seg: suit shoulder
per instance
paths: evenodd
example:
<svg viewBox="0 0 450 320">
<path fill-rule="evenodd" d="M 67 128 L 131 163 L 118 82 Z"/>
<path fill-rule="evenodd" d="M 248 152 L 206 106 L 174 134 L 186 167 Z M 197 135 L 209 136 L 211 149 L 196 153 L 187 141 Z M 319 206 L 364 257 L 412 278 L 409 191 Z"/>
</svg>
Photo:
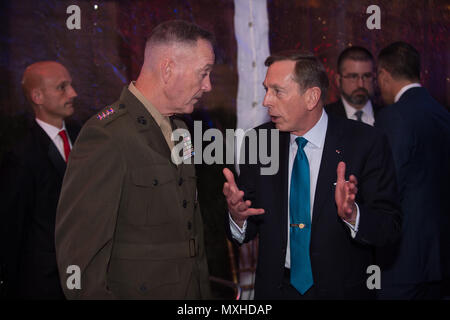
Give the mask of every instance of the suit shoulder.
<svg viewBox="0 0 450 320">
<path fill-rule="evenodd" d="M 254 130 L 267 129 L 276 129 L 274 124 L 272 124 L 274 123 L 270 121 L 253 128 Z"/>
<path fill-rule="evenodd" d="M 340 100 L 336 100 L 338 101 L 335 101 L 325 105 L 324 107 L 327 112 L 330 110 L 334 110 L 338 108 L 342 105 L 342 102 Z"/>
<path fill-rule="evenodd" d="M 343 129 L 343 131 L 354 137 L 358 138 L 367 139 L 379 137 L 383 135 L 381 131 L 377 128 L 371 126 L 365 123 L 340 117 L 329 115 L 329 119 L 334 122 L 338 126 Z"/>
</svg>

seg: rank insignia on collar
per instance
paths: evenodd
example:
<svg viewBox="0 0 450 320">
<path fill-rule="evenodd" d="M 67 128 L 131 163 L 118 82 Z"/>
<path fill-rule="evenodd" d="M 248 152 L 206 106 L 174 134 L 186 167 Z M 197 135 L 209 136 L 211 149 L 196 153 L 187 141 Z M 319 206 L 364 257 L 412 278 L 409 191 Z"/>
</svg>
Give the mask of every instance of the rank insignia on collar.
<svg viewBox="0 0 450 320">
<path fill-rule="evenodd" d="M 107 109 L 108 110 L 102 112 L 97 115 L 97 119 L 102 120 L 106 118 L 112 114 L 115 113 L 114 109 L 112 108 L 111 108 Z"/>
</svg>

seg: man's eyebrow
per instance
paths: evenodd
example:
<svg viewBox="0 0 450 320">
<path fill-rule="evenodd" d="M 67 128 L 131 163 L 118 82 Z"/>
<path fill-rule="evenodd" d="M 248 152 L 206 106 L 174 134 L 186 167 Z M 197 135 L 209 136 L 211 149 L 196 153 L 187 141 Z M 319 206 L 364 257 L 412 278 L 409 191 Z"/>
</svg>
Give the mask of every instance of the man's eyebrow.
<svg viewBox="0 0 450 320">
<path fill-rule="evenodd" d="M 212 70 L 214 66 L 215 65 L 209 64 L 208 64 L 201 69 L 202 70 L 206 70 L 204 71 L 211 70 Z"/>
<path fill-rule="evenodd" d="M 64 80 L 60 82 L 57 84 L 57 88 L 58 87 L 62 85 L 66 85 L 72 83 L 68 80 Z"/>
<path fill-rule="evenodd" d="M 265 82 L 262 83 L 263 87 L 267 89 L 268 87 L 272 88 L 276 90 L 282 90 L 285 88 L 275 84 L 267 86 L 263 83 Z"/>
</svg>

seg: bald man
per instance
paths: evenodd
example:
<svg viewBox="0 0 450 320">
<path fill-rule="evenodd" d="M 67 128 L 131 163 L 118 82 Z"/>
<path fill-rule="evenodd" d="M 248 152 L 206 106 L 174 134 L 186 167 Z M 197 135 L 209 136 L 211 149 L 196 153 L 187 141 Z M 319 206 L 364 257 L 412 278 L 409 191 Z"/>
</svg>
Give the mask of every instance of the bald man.
<svg viewBox="0 0 450 320">
<path fill-rule="evenodd" d="M 171 160 L 171 149 L 174 143 L 169 136 L 174 128 L 187 128 L 184 122 L 169 117 L 175 114 L 187 114 L 192 112 L 195 104 L 204 93 L 211 90 L 210 75 L 215 59 L 212 44 L 212 34 L 193 24 L 182 21 L 168 21 L 156 27 L 147 41 L 145 51 L 145 60 L 138 79 L 124 88 L 118 101 L 106 107 L 85 124 L 74 147 L 64 181 L 56 218 L 56 248 L 61 280 L 66 297 L 73 299 L 204 299 L 210 296 L 208 273 L 203 234 L 203 225 L 196 194 L 196 174 L 194 164 L 174 164 Z"/>
<path fill-rule="evenodd" d="M 54 236 L 56 208 L 70 150 L 80 129 L 74 124 L 66 124 L 65 119 L 74 113 L 73 101 L 77 95 L 72 86 L 72 79 L 66 68 L 59 63 L 51 61 L 36 62 L 27 67 L 24 73 L 22 83 L 24 93 L 34 112 L 34 119 L 29 125 L 26 136 L 15 145 L 6 156 L 2 164 L 0 181 L 1 185 L 0 200 L 2 207 L 1 219 L 2 223 L 1 255 L 4 267 L 3 276 L 4 291 L 7 298 L 30 299 L 63 299 L 64 295 L 59 282 L 55 251 Z"/>
</svg>

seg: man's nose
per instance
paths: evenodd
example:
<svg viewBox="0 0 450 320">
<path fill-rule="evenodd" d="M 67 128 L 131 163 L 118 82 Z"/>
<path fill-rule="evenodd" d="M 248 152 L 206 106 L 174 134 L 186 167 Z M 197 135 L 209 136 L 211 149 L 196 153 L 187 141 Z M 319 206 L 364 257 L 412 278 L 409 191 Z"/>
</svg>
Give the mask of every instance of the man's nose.
<svg viewBox="0 0 450 320">
<path fill-rule="evenodd" d="M 77 94 L 74 88 L 70 85 L 68 89 L 68 94 L 70 98 L 74 98 L 77 97 Z"/>
<path fill-rule="evenodd" d="M 270 96 L 268 91 L 266 91 L 266 93 L 264 97 L 262 105 L 265 107 L 269 107 L 270 105 Z"/>
<path fill-rule="evenodd" d="M 364 83 L 363 76 L 358 76 L 357 81 L 358 86 L 360 87 L 364 87 Z"/>
<path fill-rule="evenodd" d="M 202 89 L 204 92 L 208 92 L 212 90 L 212 84 L 211 86 L 210 76 L 208 75 L 203 81 L 202 85 Z"/>
</svg>

